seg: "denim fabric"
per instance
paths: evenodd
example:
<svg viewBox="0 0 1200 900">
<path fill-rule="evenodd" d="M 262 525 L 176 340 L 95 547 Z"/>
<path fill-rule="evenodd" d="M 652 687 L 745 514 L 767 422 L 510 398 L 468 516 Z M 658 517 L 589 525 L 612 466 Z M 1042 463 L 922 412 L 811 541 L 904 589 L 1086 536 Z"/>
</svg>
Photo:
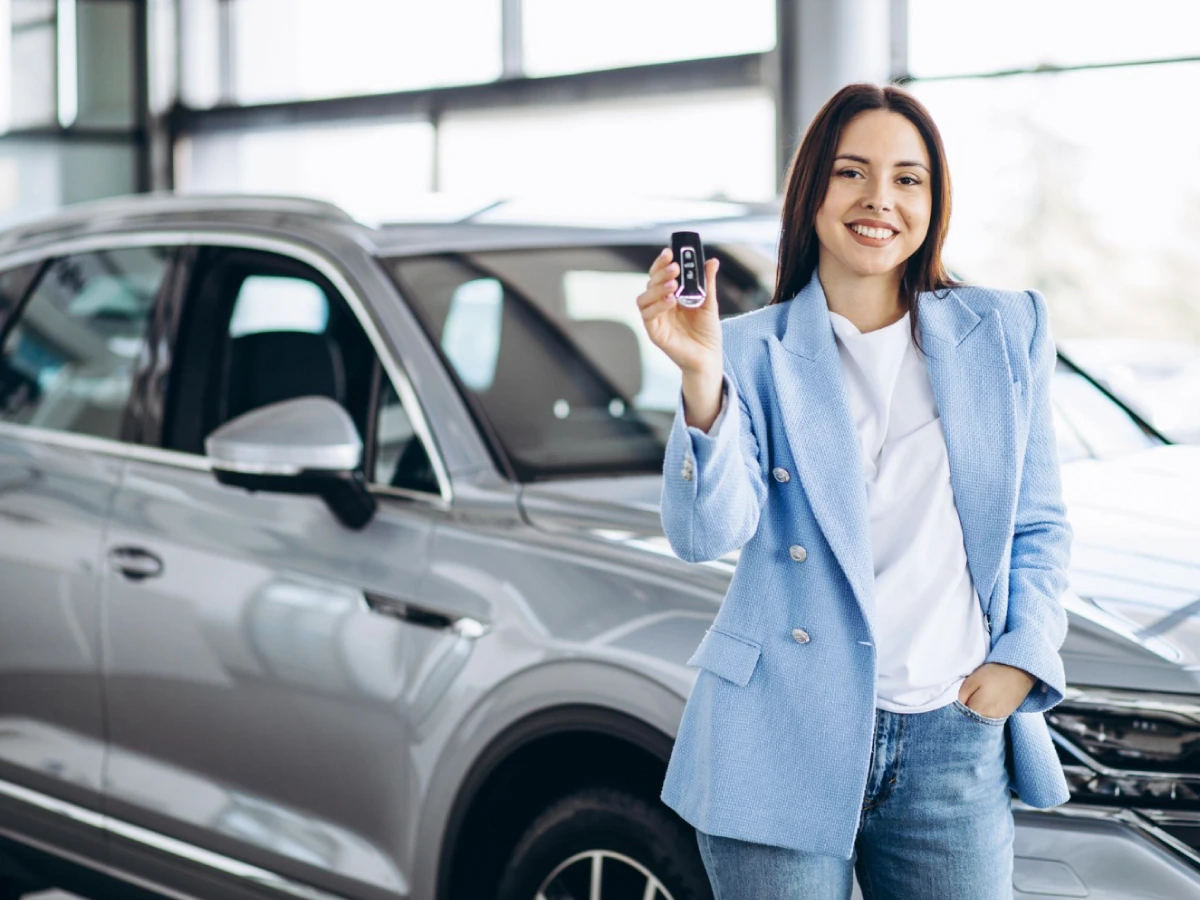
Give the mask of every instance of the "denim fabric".
<svg viewBox="0 0 1200 900">
<path fill-rule="evenodd" d="M 878 709 L 870 769 L 851 858 L 759 844 L 697 831 L 698 845 L 717 900 L 847 900 L 852 894 L 852 872 L 856 874 L 864 900 L 1011 900 L 1014 828 L 1005 769 L 1006 721 L 989 719 L 956 702 L 925 713 L 900 714 Z"/>
</svg>

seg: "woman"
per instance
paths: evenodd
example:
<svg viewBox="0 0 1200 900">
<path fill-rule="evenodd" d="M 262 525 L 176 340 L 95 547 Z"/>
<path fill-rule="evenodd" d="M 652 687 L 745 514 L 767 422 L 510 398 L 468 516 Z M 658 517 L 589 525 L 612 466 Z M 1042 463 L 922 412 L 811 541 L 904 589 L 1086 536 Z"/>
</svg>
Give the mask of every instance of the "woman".
<svg viewBox="0 0 1200 900">
<path fill-rule="evenodd" d="M 638 302 L 648 335 L 682 369 L 682 396 L 665 455 L 662 519 L 671 547 L 686 561 L 710 560 L 742 547 L 735 575 L 716 619 L 689 663 L 702 669 L 682 719 L 661 797 L 697 830 L 700 851 L 717 900 L 849 898 L 855 871 L 866 900 L 988 900 L 1011 897 L 1013 825 L 1009 792 L 1042 809 L 1066 802 L 1067 788 L 1042 713 L 1062 699 L 1065 614 L 1061 607 L 1071 535 L 1062 504 L 1049 395 L 1055 357 L 1045 302 L 1037 292 L 1007 292 L 952 283 L 940 259 L 951 207 L 949 180 L 941 138 L 926 109 L 902 89 L 860 84 L 839 90 L 816 116 L 792 161 L 784 204 L 776 293 L 767 308 L 718 322 L 715 258 L 705 264 L 709 293 L 702 308 L 681 308 L 672 297 L 679 269 L 664 249 Z"/>
</svg>

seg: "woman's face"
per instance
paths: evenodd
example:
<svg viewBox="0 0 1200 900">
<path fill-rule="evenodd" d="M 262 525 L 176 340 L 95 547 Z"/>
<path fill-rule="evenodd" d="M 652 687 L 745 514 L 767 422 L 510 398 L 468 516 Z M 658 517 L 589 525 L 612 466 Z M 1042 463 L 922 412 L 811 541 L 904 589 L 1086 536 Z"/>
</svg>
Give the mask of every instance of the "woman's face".
<svg viewBox="0 0 1200 900">
<path fill-rule="evenodd" d="M 829 265 L 838 268 L 843 275 L 873 276 L 895 271 L 920 247 L 928 231 L 932 201 L 929 154 L 917 128 L 903 115 L 885 110 L 872 110 L 855 116 L 844 129 L 837 148 L 825 199 L 816 216 L 821 271 L 830 274 Z"/>
</svg>

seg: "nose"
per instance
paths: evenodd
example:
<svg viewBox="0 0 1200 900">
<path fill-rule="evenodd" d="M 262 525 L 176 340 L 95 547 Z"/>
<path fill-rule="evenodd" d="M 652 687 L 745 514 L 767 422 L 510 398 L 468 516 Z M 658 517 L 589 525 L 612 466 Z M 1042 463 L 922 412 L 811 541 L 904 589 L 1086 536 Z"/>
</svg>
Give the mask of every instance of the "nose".
<svg viewBox="0 0 1200 900">
<path fill-rule="evenodd" d="M 891 211 L 893 202 L 890 194 L 890 186 L 888 182 L 882 179 L 872 179 L 867 191 L 865 191 L 860 204 L 866 209 L 873 211 Z"/>
</svg>

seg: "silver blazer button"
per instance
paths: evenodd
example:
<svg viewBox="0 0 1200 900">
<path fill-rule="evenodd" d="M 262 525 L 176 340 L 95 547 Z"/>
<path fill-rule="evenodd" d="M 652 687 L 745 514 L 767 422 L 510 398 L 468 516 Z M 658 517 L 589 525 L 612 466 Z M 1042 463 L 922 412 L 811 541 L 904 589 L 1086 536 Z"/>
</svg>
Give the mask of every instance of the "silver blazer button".
<svg viewBox="0 0 1200 900">
<path fill-rule="evenodd" d="M 796 628 L 792 630 L 792 638 L 798 643 L 803 644 L 808 643 L 811 639 L 808 633 L 804 630 L 800 628 Z"/>
<path fill-rule="evenodd" d="M 772 470 L 772 474 L 775 480 L 780 483 L 786 483 L 790 481 L 790 474 L 785 468 L 777 467 Z"/>
<path fill-rule="evenodd" d="M 797 562 L 803 562 L 807 557 L 807 551 L 802 545 L 792 545 L 789 549 L 789 555 L 791 559 Z"/>
</svg>

